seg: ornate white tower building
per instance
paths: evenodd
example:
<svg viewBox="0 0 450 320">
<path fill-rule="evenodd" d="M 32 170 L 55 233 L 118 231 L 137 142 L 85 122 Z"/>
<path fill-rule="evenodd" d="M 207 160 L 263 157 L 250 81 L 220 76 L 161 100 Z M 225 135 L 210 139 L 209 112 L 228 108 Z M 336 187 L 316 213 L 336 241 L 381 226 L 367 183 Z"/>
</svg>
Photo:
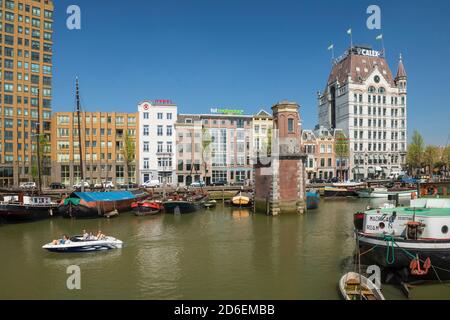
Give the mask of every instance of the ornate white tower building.
<svg viewBox="0 0 450 320">
<path fill-rule="evenodd" d="M 393 171 L 400 171 L 404 167 L 406 158 L 407 138 L 407 76 L 401 55 L 396 77 L 394 78 L 386 60 L 381 52 L 375 51 L 368 47 L 352 47 L 340 58 L 335 61 L 324 92 L 318 94 L 319 106 L 319 125 L 332 129 L 342 129 L 349 139 L 350 161 L 350 178 L 356 179 L 367 178 L 385 177 Z"/>
</svg>

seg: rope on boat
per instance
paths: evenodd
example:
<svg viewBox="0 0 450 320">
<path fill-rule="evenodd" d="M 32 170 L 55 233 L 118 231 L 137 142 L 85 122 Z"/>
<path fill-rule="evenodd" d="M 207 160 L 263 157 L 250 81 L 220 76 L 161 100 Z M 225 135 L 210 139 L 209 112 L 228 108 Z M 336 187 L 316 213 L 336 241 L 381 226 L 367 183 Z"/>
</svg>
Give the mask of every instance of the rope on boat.
<svg viewBox="0 0 450 320">
<path fill-rule="evenodd" d="M 398 247 L 401 251 L 409 257 L 411 261 L 418 259 L 421 263 L 425 263 L 425 260 L 421 259 L 407 250 L 401 247 L 395 240 L 394 236 L 385 235 L 384 240 L 388 243 L 386 258 L 386 262 L 391 266 L 395 261 L 395 255 L 394 246 Z M 438 272 L 435 270 L 438 270 L 450 273 L 450 269 L 447 269 L 435 266 L 432 263 L 431 266 L 439 282 L 446 287 L 450 287 L 450 284 L 446 283 L 440 278 Z M 364 255 L 376 249 L 380 245 L 375 245 L 370 249 L 360 254 L 360 256 Z M 392 259 L 389 259 L 390 252 L 392 252 Z"/>
<path fill-rule="evenodd" d="M 391 236 L 385 236 L 385 239 L 384 239 L 387 243 L 386 262 L 389 265 L 391 265 L 395 263 L 395 247 L 394 249 L 395 243 L 395 239 Z"/>
</svg>

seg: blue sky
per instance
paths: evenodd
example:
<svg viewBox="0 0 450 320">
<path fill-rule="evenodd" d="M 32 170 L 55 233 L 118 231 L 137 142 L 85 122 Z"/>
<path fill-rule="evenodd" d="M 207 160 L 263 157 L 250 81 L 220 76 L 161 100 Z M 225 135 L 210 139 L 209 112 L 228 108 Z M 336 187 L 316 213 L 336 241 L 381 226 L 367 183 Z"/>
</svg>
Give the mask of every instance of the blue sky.
<svg viewBox="0 0 450 320">
<path fill-rule="evenodd" d="M 387 58 L 393 72 L 397 70 L 398 56 L 402 52 L 409 79 L 409 130 L 418 129 L 428 143 L 445 145 L 450 131 L 450 109 L 448 95 L 450 91 L 450 18 L 450 0 L 425 1 L 376 1 L 354 0 L 341 1 L 321 0 L 312 1 L 222 0 L 133 0 L 127 1 L 105 0 L 56 0 L 54 51 L 54 111 L 73 111 L 75 106 L 74 89 L 75 76 L 80 77 L 83 107 L 89 111 L 117 111 L 134 112 L 140 100 L 170 99 L 179 105 L 179 113 L 208 113 L 211 107 L 238 108 L 252 114 L 262 108 L 269 110 L 275 102 L 286 99 L 300 103 L 304 127 L 313 128 L 317 122 L 317 108 L 316 91 L 324 89 L 331 66 L 331 56 L 327 48 L 333 42 L 338 56 L 349 46 L 348 28 L 353 28 L 354 44 L 372 44 L 378 50 L 381 44 L 374 39 L 380 32 L 384 34 Z M 71 31 L 66 28 L 66 8 L 72 4 L 78 4 L 82 11 L 82 30 Z M 372 4 L 380 5 L 382 12 L 382 31 L 368 30 L 366 8 Z"/>
</svg>

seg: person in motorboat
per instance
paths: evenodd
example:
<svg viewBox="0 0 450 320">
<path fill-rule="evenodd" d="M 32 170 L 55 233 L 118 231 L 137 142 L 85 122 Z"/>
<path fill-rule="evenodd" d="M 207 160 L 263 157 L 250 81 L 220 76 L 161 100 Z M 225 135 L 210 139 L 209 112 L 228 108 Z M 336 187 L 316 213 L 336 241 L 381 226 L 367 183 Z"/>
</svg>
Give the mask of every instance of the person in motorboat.
<svg viewBox="0 0 450 320">
<path fill-rule="evenodd" d="M 68 236 L 67 235 L 63 235 L 62 239 L 57 240 L 53 240 L 52 244 L 55 245 L 60 245 L 69 244 L 71 242 Z"/>
<path fill-rule="evenodd" d="M 89 232 L 88 234 L 86 230 L 83 230 L 83 234 L 82 239 L 84 240 L 88 240 L 89 238 Z"/>
<path fill-rule="evenodd" d="M 98 240 L 103 240 L 106 236 L 103 234 L 102 234 L 101 230 L 99 230 L 97 235 L 96 238 Z"/>
</svg>

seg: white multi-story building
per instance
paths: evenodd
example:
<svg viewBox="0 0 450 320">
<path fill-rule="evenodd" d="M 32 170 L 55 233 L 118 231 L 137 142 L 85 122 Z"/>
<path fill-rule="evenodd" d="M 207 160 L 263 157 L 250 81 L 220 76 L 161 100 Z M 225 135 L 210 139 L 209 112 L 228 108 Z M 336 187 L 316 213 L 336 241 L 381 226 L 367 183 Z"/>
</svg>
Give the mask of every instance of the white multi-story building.
<svg viewBox="0 0 450 320">
<path fill-rule="evenodd" d="M 177 120 L 177 106 L 166 100 L 157 100 L 153 102 L 147 101 L 142 102 L 138 105 L 139 121 L 139 180 L 141 184 L 150 180 L 158 180 L 162 183 L 172 184 L 176 184 L 176 143 L 175 124 Z"/>
<path fill-rule="evenodd" d="M 324 92 L 318 94 L 319 104 L 319 125 L 332 129 L 341 129 L 349 139 L 350 159 L 350 177 L 354 179 L 384 177 L 394 170 L 400 170 L 405 164 L 407 141 L 407 77 L 401 56 L 396 77 L 394 78 L 386 60 L 381 52 L 375 51 L 367 47 L 351 47 L 343 57 L 335 61 Z"/>
</svg>

